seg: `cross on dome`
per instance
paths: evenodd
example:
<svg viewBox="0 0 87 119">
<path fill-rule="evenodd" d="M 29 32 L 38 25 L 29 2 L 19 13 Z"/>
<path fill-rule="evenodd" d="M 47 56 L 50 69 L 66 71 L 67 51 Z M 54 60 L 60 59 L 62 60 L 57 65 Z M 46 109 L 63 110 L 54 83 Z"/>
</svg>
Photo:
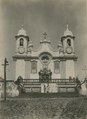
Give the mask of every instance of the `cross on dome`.
<svg viewBox="0 0 87 119">
<path fill-rule="evenodd" d="M 22 23 L 21 28 L 24 28 L 24 25 Z"/>
</svg>

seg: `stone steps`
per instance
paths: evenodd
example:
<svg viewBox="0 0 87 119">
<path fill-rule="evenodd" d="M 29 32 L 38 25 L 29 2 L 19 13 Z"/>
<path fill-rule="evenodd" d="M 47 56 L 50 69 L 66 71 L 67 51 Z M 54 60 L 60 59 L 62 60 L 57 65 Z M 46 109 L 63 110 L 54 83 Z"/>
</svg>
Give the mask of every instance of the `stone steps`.
<svg viewBox="0 0 87 119">
<path fill-rule="evenodd" d="M 34 80 L 36 79 L 32 80 L 34 79 L 30 80 L 23 80 L 23 83 L 25 92 L 30 92 L 28 93 L 32 92 L 30 93 L 35 92 L 41 93 L 42 88 L 41 90 L 41 84 L 45 83 L 44 82 L 40 83 L 42 82 L 38 82 L 38 80 Z M 59 92 L 75 92 L 76 83 L 75 85 L 75 83 L 70 81 L 71 82 L 66 82 L 65 80 L 65 82 L 61 80 L 61 82 L 58 82 L 57 80 L 57 83 L 55 79 L 54 82 L 49 82 L 49 85 L 52 86 L 53 83 L 54 86 L 54 83 L 58 85 L 58 89 L 57 89 L 59 94 Z M 51 85 L 50 85 L 50 84 L 51 84 Z"/>
<path fill-rule="evenodd" d="M 35 82 L 31 83 L 32 82 L 28 83 L 30 82 L 26 83 L 23 83 L 26 94 L 28 92 L 41 92 L 41 84 L 39 83 L 33 83 Z"/>
</svg>

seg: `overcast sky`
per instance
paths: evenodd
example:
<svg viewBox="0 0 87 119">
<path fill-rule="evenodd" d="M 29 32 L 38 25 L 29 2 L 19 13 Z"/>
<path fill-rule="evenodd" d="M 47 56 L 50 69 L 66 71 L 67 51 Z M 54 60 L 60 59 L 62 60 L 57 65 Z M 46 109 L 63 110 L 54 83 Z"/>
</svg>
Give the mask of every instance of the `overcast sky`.
<svg viewBox="0 0 87 119">
<path fill-rule="evenodd" d="M 83 66 L 87 64 L 87 18 L 87 0 L 0 0 L 0 72 L 0 76 L 3 76 L 3 68 L 1 65 L 3 63 L 4 57 L 7 57 L 10 65 L 8 67 L 7 71 L 7 75 L 9 79 L 13 79 L 14 75 L 14 68 L 15 68 L 13 63 L 12 56 L 14 55 L 16 44 L 15 36 L 18 32 L 18 31 L 21 27 L 22 23 L 24 26 L 24 28 L 32 41 L 34 46 L 34 50 L 36 48 L 38 48 L 40 40 L 43 38 L 43 32 L 47 32 L 48 39 L 50 39 L 52 43 L 52 47 L 54 48 L 57 47 L 57 44 L 66 29 L 66 25 L 69 24 L 69 29 L 72 31 L 76 38 L 75 41 L 75 49 L 77 56 L 78 54 L 77 71 L 77 76 L 82 77 L 80 76 L 84 76 L 84 72 L 82 70 Z"/>
</svg>

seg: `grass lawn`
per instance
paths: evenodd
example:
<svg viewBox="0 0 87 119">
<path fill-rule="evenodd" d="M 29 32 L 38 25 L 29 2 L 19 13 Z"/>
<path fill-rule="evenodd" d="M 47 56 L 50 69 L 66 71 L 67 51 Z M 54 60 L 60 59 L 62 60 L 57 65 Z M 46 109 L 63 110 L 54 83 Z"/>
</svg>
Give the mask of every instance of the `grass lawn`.
<svg viewBox="0 0 87 119">
<path fill-rule="evenodd" d="M 4 101 L 0 101 L 0 119 L 87 119 L 87 98 L 85 97 L 74 97 L 70 98 L 69 96 L 69 98 L 65 97 L 64 99 L 64 97 L 58 98 L 54 97 L 56 98 L 28 98 L 12 99 L 8 99 L 5 103 Z"/>
</svg>

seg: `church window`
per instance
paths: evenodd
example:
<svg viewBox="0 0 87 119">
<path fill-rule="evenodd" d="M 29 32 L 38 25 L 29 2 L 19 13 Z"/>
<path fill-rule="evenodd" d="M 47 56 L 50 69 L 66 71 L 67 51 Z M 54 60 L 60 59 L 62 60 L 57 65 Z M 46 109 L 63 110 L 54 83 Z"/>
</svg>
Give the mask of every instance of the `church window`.
<svg viewBox="0 0 87 119">
<path fill-rule="evenodd" d="M 23 46 L 24 43 L 24 39 L 22 37 L 20 40 L 20 46 Z"/>
<path fill-rule="evenodd" d="M 54 73 L 59 73 L 60 71 L 60 62 L 58 61 L 54 61 Z"/>
<path fill-rule="evenodd" d="M 71 46 L 71 40 L 69 39 L 67 39 L 67 42 L 68 46 Z"/>
<path fill-rule="evenodd" d="M 31 64 L 31 73 L 37 73 L 37 61 L 32 61 Z"/>
<path fill-rule="evenodd" d="M 41 59 L 44 64 L 48 64 L 49 60 L 49 57 L 46 55 L 44 55 Z"/>
</svg>

